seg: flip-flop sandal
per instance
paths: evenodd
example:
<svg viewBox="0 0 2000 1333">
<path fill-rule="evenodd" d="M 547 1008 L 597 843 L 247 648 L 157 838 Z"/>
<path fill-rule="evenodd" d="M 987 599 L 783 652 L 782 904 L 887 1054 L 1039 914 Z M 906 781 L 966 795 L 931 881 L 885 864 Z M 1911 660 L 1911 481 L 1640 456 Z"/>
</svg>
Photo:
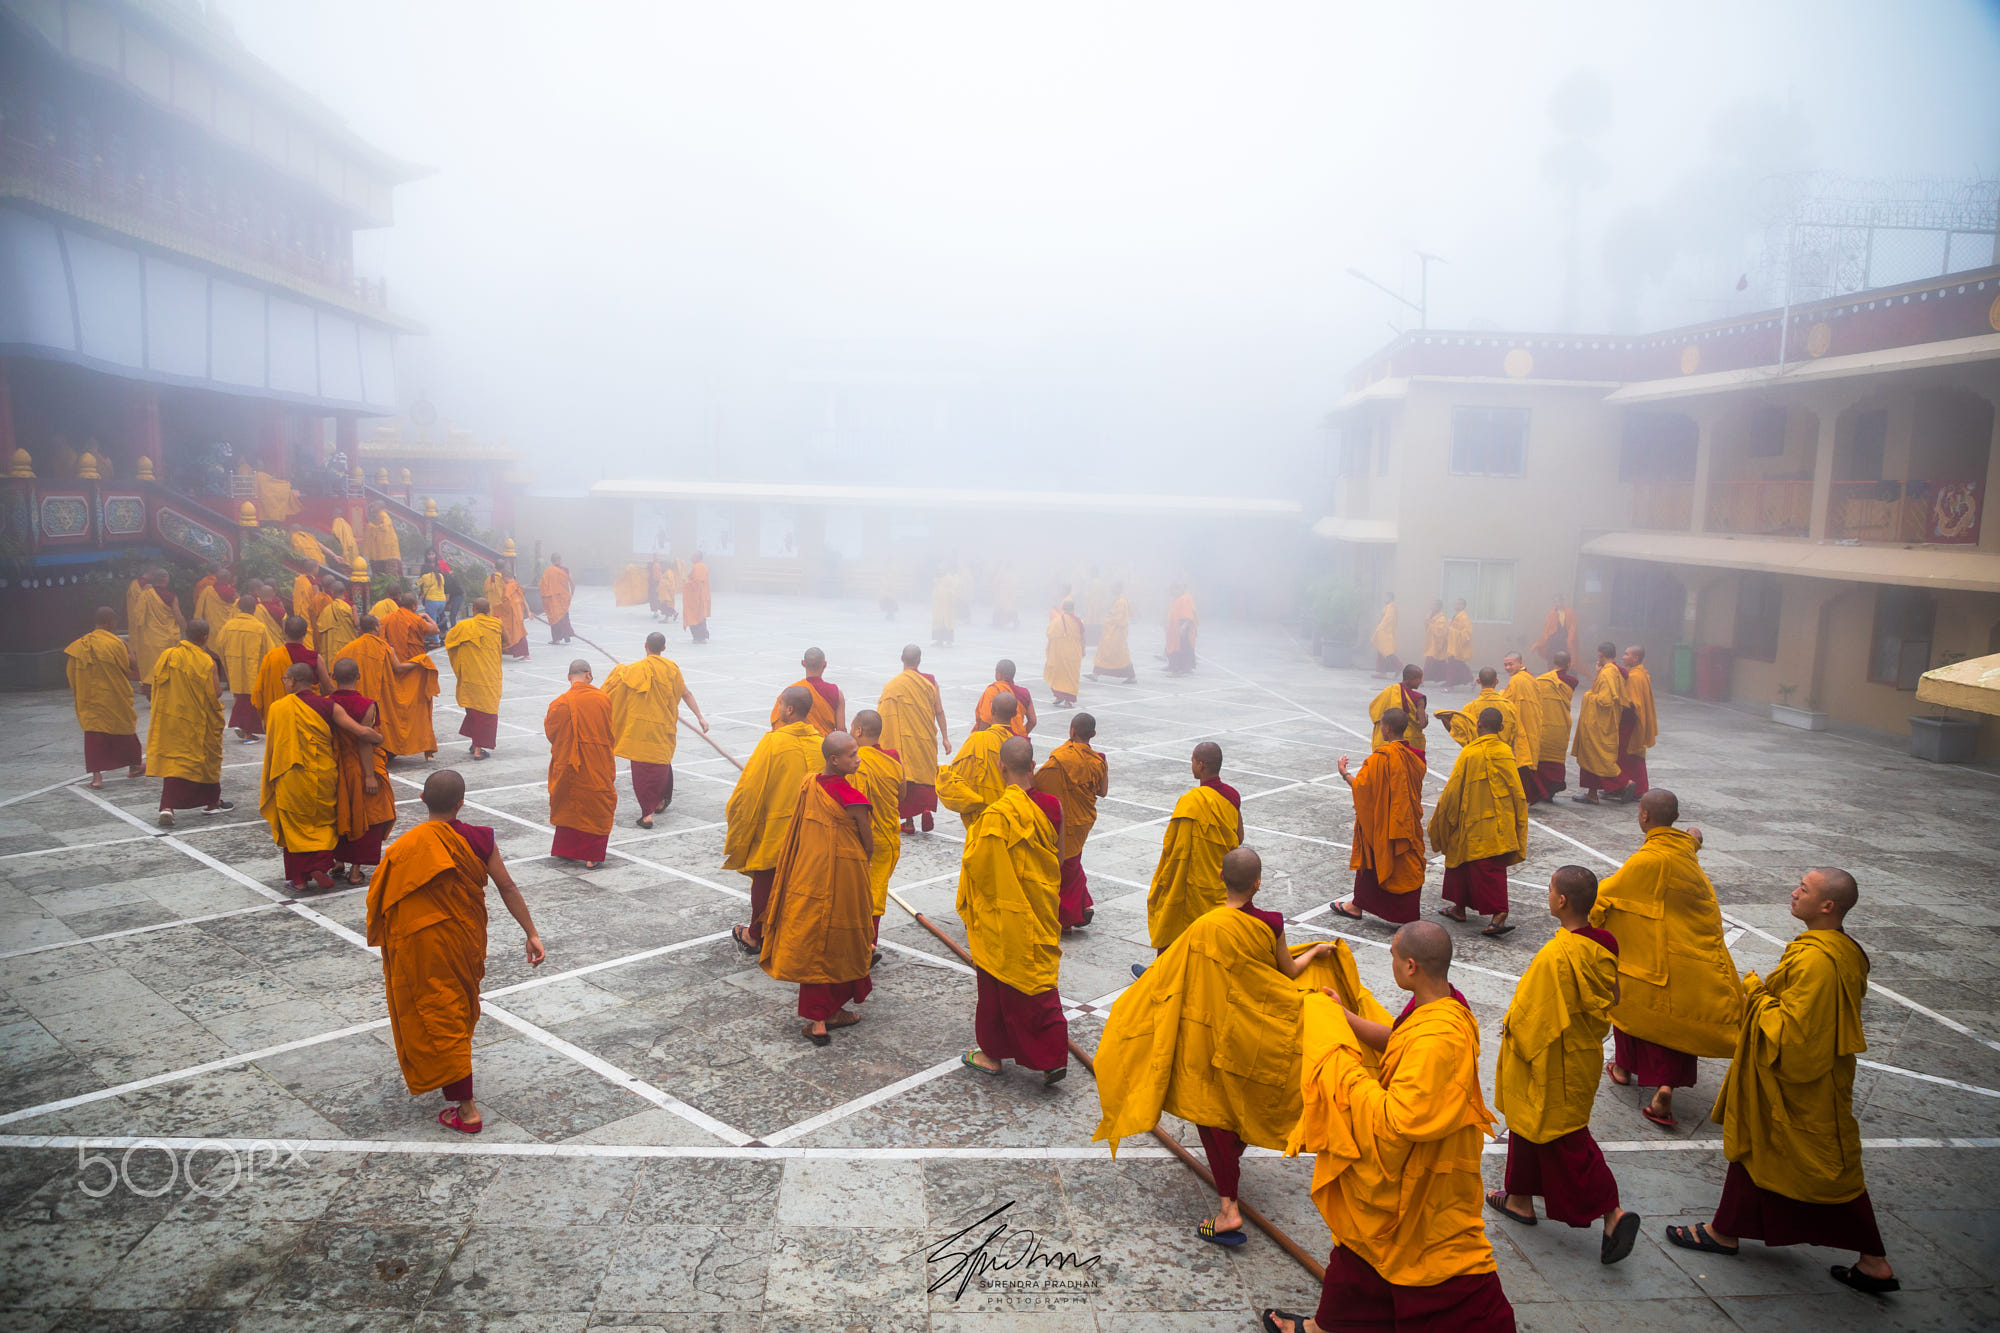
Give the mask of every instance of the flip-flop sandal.
<svg viewBox="0 0 2000 1333">
<path fill-rule="evenodd" d="M 1518 928 L 1513 925 L 1507 924 L 1505 925 L 1490 925 L 1482 930 L 1480 934 L 1487 937 L 1498 938 L 1506 935 Z"/>
<path fill-rule="evenodd" d="M 1532 1215 L 1524 1215 L 1513 1211 L 1505 1206 L 1506 1192 L 1502 1190 L 1489 1192 L 1484 1196 L 1487 1205 L 1513 1222 L 1525 1226 L 1538 1226 L 1539 1218 Z"/>
<path fill-rule="evenodd" d="M 801 1028 L 801 1035 L 817 1047 L 825 1047 L 831 1043 L 830 1033 L 813 1033 L 810 1023 Z"/>
<path fill-rule="evenodd" d="M 1461 914 L 1455 914 L 1445 908 L 1441 907 L 1436 910 L 1438 915 L 1459 924 L 1466 924 L 1466 917 Z"/>
<path fill-rule="evenodd" d="M 1876 1278 L 1848 1265 L 1831 1265 L 1830 1270 L 1831 1276 L 1837 1281 L 1865 1294 L 1882 1295 L 1900 1290 L 1900 1281 L 1893 1276 L 1886 1278 Z"/>
<path fill-rule="evenodd" d="M 437 1121 L 446 1128 L 470 1135 L 476 1135 L 483 1130 L 483 1121 L 468 1123 L 462 1120 L 458 1106 L 448 1106 L 438 1113 Z"/>
<path fill-rule="evenodd" d="M 1633 1085 L 1634 1076 L 1628 1071 L 1625 1078 L 1620 1079 L 1614 1071 L 1617 1067 L 1614 1061 L 1607 1061 L 1604 1066 L 1604 1073 L 1615 1085 L 1623 1087 Z"/>
<path fill-rule="evenodd" d="M 1224 1247 L 1232 1248 L 1244 1245 L 1247 1241 L 1247 1236 L 1241 1228 L 1219 1231 L 1214 1228 L 1213 1218 L 1200 1223 L 1196 1232 L 1199 1239 Z"/>
<path fill-rule="evenodd" d="M 1069 1068 L 1065 1065 L 1050 1070 L 1044 1071 L 1043 1078 L 1044 1087 L 1051 1087 L 1065 1079 Z"/>
<path fill-rule="evenodd" d="M 1329 904 L 1330 912 L 1334 915 L 1353 921 L 1365 921 L 1366 917 L 1364 913 L 1358 910 L 1350 912 L 1341 907 L 1338 902 Z"/>
<path fill-rule="evenodd" d="M 1662 1115 L 1655 1111 L 1651 1103 L 1641 1108 L 1641 1115 L 1650 1122 L 1663 1128 L 1673 1129 L 1679 1127 L 1678 1119 L 1670 1115 Z"/>
<path fill-rule="evenodd" d="M 635 822 L 637 826 L 643 829 L 650 830 L 653 828 L 653 823 L 650 815 L 640 816 Z"/>
<path fill-rule="evenodd" d="M 743 952 L 752 954 L 761 953 L 761 945 L 748 939 L 748 927 L 741 925 L 732 927 L 731 935 L 734 941 Z"/>
<path fill-rule="evenodd" d="M 1081 921 L 1078 924 L 1078 928 L 1088 927 L 1094 918 L 1094 908 L 1085 908 Z"/>
<path fill-rule="evenodd" d="M 1628 1210 L 1615 1225 L 1611 1233 L 1604 1236 L 1601 1245 L 1600 1262 L 1605 1265 L 1616 1264 L 1631 1254 L 1640 1228 L 1640 1217 Z"/>
<path fill-rule="evenodd" d="M 1309 1316 L 1275 1309 L 1267 1309 L 1260 1313 L 1260 1324 L 1265 1333 L 1303 1333 Z M 1288 1322 L 1291 1326 L 1289 1330 L 1280 1327 L 1279 1320 Z"/>
<path fill-rule="evenodd" d="M 861 1021 L 861 1015 L 856 1012 L 843 1010 L 833 1017 L 824 1020 L 829 1030 L 855 1025 Z"/>
<path fill-rule="evenodd" d="M 1668 1226 L 1664 1233 L 1668 1241 L 1679 1248 L 1731 1257 L 1738 1256 L 1741 1247 L 1725 1247 L 1714 1241 L 1710 1236 L 1705 1224 L 1698 1223 L 1691 1226 Z"/>
<path fill-rule="evenodd" d="M 1001 1067 L 988 1068 L 978 1063 L 973 1057 L 973 1052 L 966 1052 L 961 1055 L 961 1064 L 971 1068 L 978 1072 L 991 1076 L 999 1076 L 1002 1072 Z"/>
</svg>

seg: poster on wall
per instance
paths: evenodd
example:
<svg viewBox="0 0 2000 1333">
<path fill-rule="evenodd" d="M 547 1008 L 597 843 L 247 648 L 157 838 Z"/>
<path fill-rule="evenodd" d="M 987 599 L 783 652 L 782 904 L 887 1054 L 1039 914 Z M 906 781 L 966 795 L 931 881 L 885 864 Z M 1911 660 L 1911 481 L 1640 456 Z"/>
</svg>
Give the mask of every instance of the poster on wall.
<svg viewBox="0 0 2000 1333">
<path fill-rule="evenodd" d="M 733 557 L 735 553 L 733 511 L 726 505 L 703 503 L 697 508 L 697 548 L 708 558 Z"/>
<path fill-rule="evenodd" d="M 642 555 L 655 553 L 672 554 L 672 526 L 669 506 L 665 501 L 634 501 L 632 551 Z"/>
<path fill-rule="evenodd" d="M 858 561 L 863 558 L 865 547 L 863 517 L 860 510 L 835 508 L 824 512 L 824 544 L 827 552 L 843 561 Z"/>
<path fill-rule="evenodd" d="M 786 505 L 764 504 L 759 506 L 759 555 L 764 558 L 790 559 L 798 556 L 796 507 Z"/>
</svg>

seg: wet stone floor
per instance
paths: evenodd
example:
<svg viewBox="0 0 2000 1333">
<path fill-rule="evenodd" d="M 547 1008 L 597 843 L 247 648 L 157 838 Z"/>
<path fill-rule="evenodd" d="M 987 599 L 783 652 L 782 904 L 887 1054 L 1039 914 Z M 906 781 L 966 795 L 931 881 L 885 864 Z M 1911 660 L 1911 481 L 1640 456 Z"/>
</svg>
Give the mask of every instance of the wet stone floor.
<svg viewBox="0 0 2000 1333">
<path fill-rule="evenodd" d="M 972 1039 L 973 980 L 942 947 L 892 906 L 866 1018 L 821 1050 L 800 1039 L 790 996 L 727 939 L 746 911 L 746 879 L 719 869 L 731 768 L 684 727 L 673 806 L 644 832 L 625 788 L 610 861 L 596 872 L 549 859 L 542 717 L 572 655 L 610 666 L 582 642 L 558 649 L 531 625 L 532 659 L 506 663 L 500 748 L 482 764 L 446 744 L 473 793 L 465 819 L 493 825 L 549 947 L 537 973 L 497 904 L 474 1070 L 488 1129 L 470 1140 L 435 1124 L 440 1098 L 408 1095 L 387 1038 L 379 965 L 364 946 L 362 889 L 287 898 L 276 850 L 254 812 L 261 748 L 225 738 L 225 815 L 154 828 L 157 782 L 110 777 L 101 796 L 79 786 L 80 741 L 66 694 L 0 698 L 0 1330 L 721 1330 L 1248 1331 L 1262 1306 L 1312 1309 L 1316 1284 L 1263 1234 L 1228 1253 L 1193 1237 L 1212 1202 L 1197 1178 L 1150 1140 L 1130 1141 L 1115 1162 L 1089 1139 L 1099 1114 L 1092 1079 L 1079 1068 L 1053 1089 L 1024 1072 L 991 1079 L 958 1066 Z M 1874 961 L 1857 1100 L 1871 1193 L 1904 1291 L 1877 1301 L 1831 1283 L 1832 1252 L 1750 1246 L 1733 1261 L 1670 1250 L 1661 1227 L 1708 1217 L 1723 1177 L 1719 1127 L 1702 1121 L 1724 1066 L 1707 1060 L 1672 1132 L 1642 1120 L 1634 1091 L 1604 1086 L 1592 1124 L 1644 1233 L 1628 1262 L 1600 1267 L 1594 1233 L 1488 1222 L 1504 1285 L 1526 1329 L 1963 1328 L 2000 1323 L 2000 909 L 2000 776 L 1666 698 L 1651 772 L 1699 826 L 1740 965 L 1766 967 L 1793 932 L 1785 897 L 1804 866 L 1833 862 L 1857 875 L 1864 898 L 1850 925 Z M 1136 634 L 1138 683 L 1084 683 L 1113 790 L 1084 856 L 1098 916 L 1065 940 L 1060 991 L 1086 1049 L 1145 946 L 1144 889 L 1194 742 L 1218 740 L 1267 872 L 1260 903 L 1288 915 L 1293 939 L 1327 935 L 1327 899 L 1345 891 L 1351 804 L 1334 763 L 1364 753 L 1369 674 L 1321 668 L 1279 626 L 1214 623 L 1196 675 L 1166 679 L 1149 629 Z M 835 601 L 724 597 L 703 647 L 670 625 L 669 644 L 727 750 L 746 755 L 806 645 L 823 646 L 853 709 L 870 703 L 928 620 Z M 1499 941 L 1460 931 L 1454 979 L 1482 1020 L 1487 1080 L 1513 978 L 1550 932 L 1540 887 L 1560 863 L 1610 868 L 1640 841 L 1633 811 L 1540 807 L 1527 862 L 1514 870 L 1518 931 Z M 969 626 L 925 659 L 944 687 L 956 742 L 997 656 L 1015 654 L 1044 708 L 1038 752 L 1060 740 L 1068 716 L 1047 706 L 1039 625 L 1008 632 Z M 1308 1195 L 1310 1162 L 1257 1153 L 1245 1161 L 1244 1196 L 1316 1254 L 1330 1241 Z M 955 930 L 956 818 L 906 841 L 894 884 L 921 910 Z M 650 617 L 590 588 L 574 611 L 582 632 L 624 657 L 637 656 Z M 964 1231 L 1001 1209 L 1010 1230 L 984 1254 L 1074 1257 L 971 1274 Z M 1364 979 L 1393 1002 L 1383 926 L 1348 932 Z M 426 764 L 395 763 L 406 822 Z M 457 729 L 449 675 L 436 714 L 441 740 Z M 1491 1145 L 1485 1175 L 1497 1186 L 1505 1149 Z"/>
</svg>

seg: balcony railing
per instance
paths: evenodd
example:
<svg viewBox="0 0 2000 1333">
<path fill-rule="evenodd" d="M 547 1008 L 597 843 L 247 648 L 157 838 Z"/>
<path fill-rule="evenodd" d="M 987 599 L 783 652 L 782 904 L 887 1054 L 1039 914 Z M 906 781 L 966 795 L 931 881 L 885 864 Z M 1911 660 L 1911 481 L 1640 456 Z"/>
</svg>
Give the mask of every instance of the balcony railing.
<svg viewBox="0 0 2000 1333">
<path fill-rule="evenodd" d="M 1706 524 L 1708 531 L 1743 535 L 1772 536 L 1806 536 L 1809 532 L 1813 483 L 1809 480 L 1753 480 L 1710 483 L 1706 509 Z"/>
<path fill-rule="evenodd" d="M 1983 503 L 1981 480 L 1911 481 L 1887 480 L 1834 482 L 1831 489 L 1827 519 L 1827 536 L 1836 539 L 1928 544 L 1977 544 Z"/>
<path fill-rule="evenodd" d="M 1686 532 L 1692 527 L 1694 488 L 1690 482 L 1638 482 L 1633 485 L 1631 512 L 1631 524 L 1635 529 Z"/>
</svg>

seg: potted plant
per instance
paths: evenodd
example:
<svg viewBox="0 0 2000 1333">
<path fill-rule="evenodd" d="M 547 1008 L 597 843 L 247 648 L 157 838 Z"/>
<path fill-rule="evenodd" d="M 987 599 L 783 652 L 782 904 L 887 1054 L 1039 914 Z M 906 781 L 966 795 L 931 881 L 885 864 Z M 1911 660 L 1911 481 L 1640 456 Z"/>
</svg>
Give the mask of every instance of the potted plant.
<svg viewBox="0 0 2000 1333">
<path fill-rule="evenodd" d="M 1911 729 L 1909 754 L 1933 762 L 1959 764 L 1972 762 L 1976 753 L 1979 724 L 1977 720 L 1951 716 L 1953 710 L 1940 706 L 1937 715 L 1913 715 L 1909 717 Z M 1963 653 L 1945 653 L 1939 666 L 1950 666 L 1966 657 Z"/>
<path fill-rule="evenodd" d="M 1308 603 L 1315 630 L 1314 639 L 1315 650 L 1323 665 L 1334 667 L 1349 667 L 1360 632 L 1360 623 L 1364 599 L 1361 589 L 1351 581 L 1340 576 L 1329 574 L 1313 580 L 1308 589 Z"/>
<path fill-rule="evenodd" d="M 1771 705 L 1771 718 L 1774 722 L 1799 729 L 1811 731 L 1826 730 L 1829 724 L 1829 715 L 1814 706 L 1815 701 L 1809 698 L 1805 707 L 1795 707 L 1790 703 L 1798 688 L 1795 684 L 1781 684 L 1776 687 L 1781 701 Z"/>
</svg>

